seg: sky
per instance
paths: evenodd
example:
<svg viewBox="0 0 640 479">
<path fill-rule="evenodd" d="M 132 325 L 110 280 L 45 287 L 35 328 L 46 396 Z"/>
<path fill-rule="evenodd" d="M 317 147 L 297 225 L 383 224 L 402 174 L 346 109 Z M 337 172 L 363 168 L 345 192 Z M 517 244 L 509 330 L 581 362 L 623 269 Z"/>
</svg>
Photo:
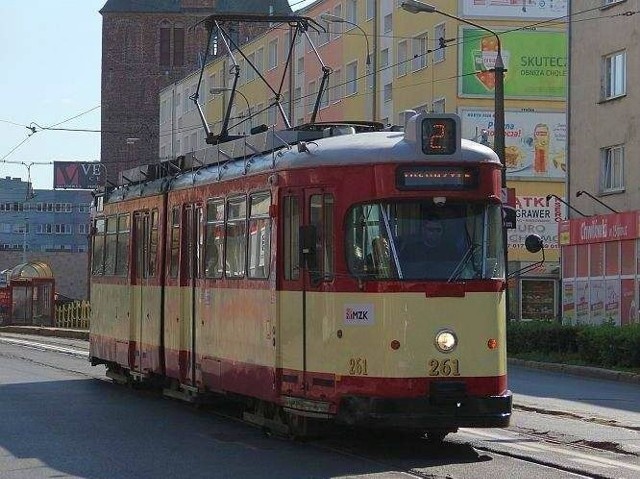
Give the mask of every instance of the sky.
<svg viewBox="0 0 640 479">
<path fill-rule="evenodd" d="M 100 131 L 101 38 L 102 18 L 99 11 L 107 0 L 0 0 L 0 109 L 0 178 L 9 177 L 32 181 L 34 189 L 53 189 L 53 161 L 100 161 L 100 132 L 64 131 L 59 129 Z M 314 0 L 288 0 L 294 10 L 309 5 Z M 33 134 L 27 127 L 36 127 Z"/>
</svg>

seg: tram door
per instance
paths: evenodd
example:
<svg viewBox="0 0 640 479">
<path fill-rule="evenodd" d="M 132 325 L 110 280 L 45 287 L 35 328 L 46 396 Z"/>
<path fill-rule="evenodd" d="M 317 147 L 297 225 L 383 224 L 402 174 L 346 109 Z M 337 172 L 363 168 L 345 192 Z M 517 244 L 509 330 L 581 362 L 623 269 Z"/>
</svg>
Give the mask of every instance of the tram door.
<svg viewBox="0 0 640 479">
<path fill-rule="evenodd" d="M 140 372 L 160 371 L 161 292 L 157 280 L 158 224 L 158 210 L 150 211 L 141 211 L 134 214 L 134 237 L 133 306 L 131 313 L 131 336 L 135 343 L 134 360 L 132 366 L 132 370 Z"/>
<path fill-rule="evenodd" d="M 331 298 L 325 294 L 331 287 L 334 269 L 334 205 L 333 194 L 320 188 L 303 190 L 284 198 L 284 246 L 283 250 L 284 264 L 284 292 L 290 298 L 283 298 L 280 308 L 281 341 L 283 364 L 279 366 L 284 370 L 281 386 L 282 390 L 298 390 L 311 397 L 326 394 L 327 380 L 325 372 L 333 371 L 331 360 L 323 350 L 324 322 L 333 315 Z M 301 370 L 301 377 L 287 373 L 287 370 Z M 295 379 L 297 384 L 286 384 Z"/>
<path fill-rule="evenodd" d="M 186 205 L 184 212 L 184 224 L 182 244 L 181 272 L 180 285 L 182 306 L 182 322 L 180 336 L 180 350 L 179 361 L 181 381 L 184 385 L 196 386 L 196 362 L 197 358 L 196 343 L 196 327 L 197 321 L 196 306 L 197 298 L 196 281 L 200 273 L 201 255 L 200 238 L 202 238 L 201 228 L 202 222 L 202 207 L 194 205 Z"/>
</svg>

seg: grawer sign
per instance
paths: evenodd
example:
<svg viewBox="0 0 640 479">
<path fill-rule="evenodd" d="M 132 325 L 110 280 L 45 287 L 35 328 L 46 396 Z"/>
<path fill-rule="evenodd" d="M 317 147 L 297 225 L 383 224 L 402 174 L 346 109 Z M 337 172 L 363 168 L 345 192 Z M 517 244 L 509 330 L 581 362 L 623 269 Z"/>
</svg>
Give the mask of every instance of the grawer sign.
<svg viewBox="0 0 640 479">
<path fill-rule="evenodd" d="M 95 189 L 106 184 L 106 173 L 104 165 L 96 162 L 54 162 L 54 181 L 53 188 L 68 189 Z"/>
<path fill-rule="evenodd" d="M 555 31 L 499 31 L 501 42 L 501 52 L 506 71 L 504 77 L 504 90 L 505 98 L 564 100 L 567 95 L 567 76 L 568 68 L 567 37 L 565 32 Z M 486 31 L 467 27 L 461 27 L 460 69 L 459 86 L 459 95 L 465 97 L 493 97 L 495 90 L 494 74 L 491 70 L 495 67 L 498 47 L 495 37 Z"/>
</svg>

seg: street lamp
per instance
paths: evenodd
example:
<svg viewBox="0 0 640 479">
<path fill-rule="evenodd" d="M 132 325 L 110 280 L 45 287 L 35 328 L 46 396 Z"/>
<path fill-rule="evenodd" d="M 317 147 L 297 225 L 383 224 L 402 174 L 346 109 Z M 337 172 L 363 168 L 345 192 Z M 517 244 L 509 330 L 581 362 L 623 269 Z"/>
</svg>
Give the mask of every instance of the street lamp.
<svg viewBox="0 0 640 479">
<path fill-rule="evenodd" d="M 403 9 L 411 13 L 438 13 L 444 16 L 472 26 L 485 31 L 494 36 L 497 42 L 497 54 L 494 69 L 495 81 L 494 96 L 495 100 L 494 111 L 494 150 L 498 156 L 502 165 L 502 173 L 501 177 L 502 189 L 506 188 L 505 142 L 504 96 L 504 74 L 505 70 L 502 56 L 501 43 L 499 36 L 495 31 L 471 21 L 462 18 L 439 10 L 434 6 L 415 0 L 405 0 L 401 5 Z"/>
<path fill-rule="evenodd" d="M 370 49 L 368 37 L 366 33 L 359 25 L 354 22 L 345 19 L 339 16 L 328 13 L 324 13 L 320 17 L 323 21 L 333 23 L 345 23 L 353 26 L 359 29 L 362 33 L 365 39 L 367 52 L 366 61 L 367 68 L 369 68 L 371 64 Z"/>
<path fill-rule="evenodd" d="M 235 90 L 235 94 L 236 93 L 243 97 L 247 105 L 248 116 L 249 122 L 249 126 L 250 132 L 252 129 L 252 114 L 249 101 L 247 97 L 239 90 Z M 228 91 L 232 91 L 232 89 L 224 87 L 214 87 L 209 90 L 212 95 L 220 94 Z"/>
</svg>

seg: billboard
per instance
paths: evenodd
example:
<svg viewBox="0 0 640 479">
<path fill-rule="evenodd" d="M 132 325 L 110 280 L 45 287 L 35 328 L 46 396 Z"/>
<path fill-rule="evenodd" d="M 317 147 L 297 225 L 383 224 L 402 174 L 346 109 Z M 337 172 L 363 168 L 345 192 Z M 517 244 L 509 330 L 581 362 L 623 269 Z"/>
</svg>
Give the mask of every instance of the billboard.
<svg viewBox="0 0 640 479">
<path fill-rule="evenodd" d="M 516 30 L 514 31 L 500 31 L 502 57 L 506 71 L 504 75 L 504 94 L 506 99 L 529 99 L 566 100 L 567 94 L 568 54 L 566 33 L 560 31 Z M 461 47 L 459 51 L 459 97 L 494 97 L 495 93 L 494 73 L 490 70 L 494 68 L 497 55 L 497 42 L 494 36 L 485 31 L 476 28 L 460 27 Z"/>
<path fill-rule="evenodd" d="M 563 17 L 567 15 L 568 11 L 568 0 L 460 0 L 460 15 L 463 16 L 482 18 L 486 17 L 503 18 L 510 18 L 519 20 L 540 19 L 549 19 Z"/>
<path fill-rule="evenodd" d="M 54 179 L 53 188 L 68 189 L 94 189 L 106 185 L 106 167 L 102 163 L 96 162 L 60 162 L 56 161 L 54 164 Z"/>
<path fill-rule="evenodd" d="M 522 179 L 545 178 L 564 179 L 566 174 L 566 149 L 567 129 L 566 114 L 562 112 L 537 112 L 505 111 L 505 159 L 508 177 L 517 177 Z M 493 146 L 494 128 L 494 111 L 470 109 L 462 109 L 458 112 L 461 119 L 462 137 L 480 142 L 486 142 L 489 146 Z"/>
<path fill-rule="evenodd" d="M 564 215 L 564 205 L 553 196 L 547 201 L 546 196 L 528 195 L 516 195 L 516 229 L 508 231 L 508 250 L 525 250 L 525 240 L 528 235 L 533 234 L 539 235 L 543 241 L 544 247 L 547 253 L 555 251 L 555 254 L 549 254 L 547 260 L 554 261 L 559 248 L 558 239 L 558 225 Z"/>
</svg>

